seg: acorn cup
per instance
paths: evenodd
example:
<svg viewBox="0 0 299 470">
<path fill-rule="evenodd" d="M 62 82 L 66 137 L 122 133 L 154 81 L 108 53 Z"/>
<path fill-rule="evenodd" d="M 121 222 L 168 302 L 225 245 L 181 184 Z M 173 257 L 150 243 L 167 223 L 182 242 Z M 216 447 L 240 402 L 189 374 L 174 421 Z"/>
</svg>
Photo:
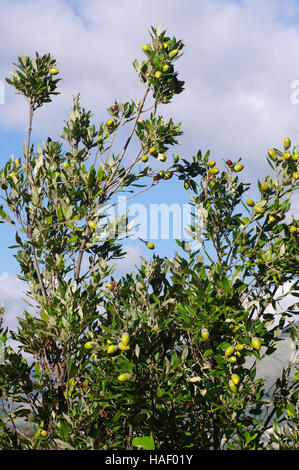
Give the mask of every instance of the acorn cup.
<svg viewBox="0 0 299 470">
<path fill-rule="evenodd" d="M 130 350 L 130 346 L 128 345 L 124 345 L 124 344 L 120 342 L 119 344 L 118 342 L 118 349 L 122 351 L 125 351 Z"/>
</svg>

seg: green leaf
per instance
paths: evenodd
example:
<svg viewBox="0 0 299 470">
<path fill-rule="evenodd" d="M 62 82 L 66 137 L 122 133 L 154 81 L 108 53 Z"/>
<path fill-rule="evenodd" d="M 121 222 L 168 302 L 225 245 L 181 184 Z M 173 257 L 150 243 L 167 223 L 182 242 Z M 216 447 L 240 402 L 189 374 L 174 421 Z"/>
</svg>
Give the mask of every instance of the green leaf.
<svg viewBox="0 0 299 470">
<path fill-rule="evenodd" d="M 43 310 L 42 313 L 41 318 L 47 325 L 49 322 L 49 315 Z"/>
<path fill-rule="evenodd" d="M 189 351 L 187 346 L 185 346 L 183 350 L 181 358 L 183 362 L 187 359 L 188 353 Z"/>
<path fill-rule="evenodd" d="M 58 206 L 57 209 L 56 214 L 57 212 L 57 216 L 60 222 L 63 218 L 63 212 L 61 206 Z"/>
<path fill-rule="evenodd" d="M 246 445 L 250 443 L 251 441 L 255 439 L 258 434 L 256 432 L 255 434 L 251 435 L 247 432 L 243 435 L 245 435 L 246 443 Z"/>
<path fill-rule="evenodd" d="M 213 356 L 214 353 L 212 349 L 207 349 L 203 355 L 204 358 Z"/>
<path fill-rule="evenodd" d="M 273 429 L 275 433 L 275 434 L 280 435 L 282 434 L 282 430 L 281 426 L 275 418 L 273 421 Z"/>
<path fill-rule="evenodd" d="M 100 325 L 102 330 L 108 333 L 113 336 L 115 335 L 115 331 L 110 328 L 103 325 Z"/>
<path fill-rule="evenodd" d="M 236 281 L 235 280 L 240 278 L 241 273 L 243 272 L 244 268 L 243 266 L 238 266 L 232 277 L 232 281 Z"/>
<path fill-rule="evenodd" d="M 36 362 L 34 363 L 35 373 L 37 377 L 40 377 L 41 373 L 41 372 L 38 362 Z"/>
<path fill-rule="evenodd" d="M 141 447 L 144 450 L 153 450 L 155 449 L 155 445 L 154 440 L 152 434 L 149 435 L 151 436 L 147 436 L 137 437 L 133 438 L 132 442 L 133 446 L 137 447 Z"/>
<path fill-rule="evenodd" d="M 103 166 L 100 166 L 98 171 L 97 173 L 97 177 L 99 181 L 102 181 L 104 179 L 105 175 L 105 173 L 102 167 Z"/>
<path fill-rule="evenodd" d="M 0 216 L 2 219 L 6 219 L 7 216 L 5 212 L 1 206 L 0 209 Z"/>
<path fill-rule="evenodd" d="M 66 220 L 70 219 L 72 215 L 73 211 L 73 210 L 72 206 L 68 206 L 64 211 L 65 217 Z"/>
</svg>

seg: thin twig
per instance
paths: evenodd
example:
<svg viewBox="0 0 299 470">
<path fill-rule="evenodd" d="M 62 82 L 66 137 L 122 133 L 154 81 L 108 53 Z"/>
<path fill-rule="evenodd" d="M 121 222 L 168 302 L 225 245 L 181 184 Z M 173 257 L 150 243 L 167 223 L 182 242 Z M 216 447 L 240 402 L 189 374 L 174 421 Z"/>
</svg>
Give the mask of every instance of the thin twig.
<svg viewBox="0 0 299 470">
<path fill-rule="evenodd" d="M 30 242 L 30 247 L 36 272 L 44 300 L 46 301 L 47 295 L 43 281 L 40 271 L 36 255 L 34 245 L 33 247 L 32 225 L 30 221 L 29 214 L 29 208 L 28 206 L 27 217 L 27 235 Z M 27 135 L 26 159 L 26 174 L 25 172 L 26 180 L 26 187 L 28 192 L 28 176 L 29 172 L 30 146 L 30 142 L 32 130 L 32 124 L 34 111 L 34 107 L 33 103 L 29 102 L 29 121 Z"/>
<path fill-rule="evenodd" d="M 135 130 L 136 126 L 138 120 L 143 107 L 148 94 L 150 90 L 151 85 L 149 84 L 146 89 L 145 93 L 142 100 L 136 113 L 135 119 L 130 133 L 125 144 L 118 160 L 117 164 L 112 173 L 107 183 L 107 187 L 113 179 L 118 169 L 120 164 L 124 157 L 127 149 L 129 145 Z"/>
</svg>

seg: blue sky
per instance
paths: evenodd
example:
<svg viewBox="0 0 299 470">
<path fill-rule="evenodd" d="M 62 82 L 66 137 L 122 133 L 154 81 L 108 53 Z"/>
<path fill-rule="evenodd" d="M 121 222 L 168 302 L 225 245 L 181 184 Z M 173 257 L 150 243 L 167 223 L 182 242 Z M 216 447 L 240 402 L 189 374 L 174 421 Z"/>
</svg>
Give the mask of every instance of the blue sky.
<svg viewBox="0 0 299 470">
<path fill-rule="evenodd" d="M 143 89 L 132 66 L 132 60 L 144 58 L 140 46 L 149 40 L 148 28 L 161 23 L 168 33 L 182 39 L 185 43 L 184 56 L 177 64 L 180 76 L 186 83 L 186 90 L 174 99 L 172 104 L 158 108 L 158 113 L 182 123 L 184 134 L 180 139 L 181 145 L 172 150 L 187 159 L 200 148 L 204 152 L 209 149 L 219 168 L 223 169 L 223 160 L 229 158 L 233 160 L 242 157 L 245 169 L 241 176 L 244 181 L 253 181 L 250 197 L 256 197 L 256 178 L 262 180 L 268 171 L 265 155 L 269 147 L 281 148 L 285 136 L 289 136 L 294 144 L 299 144 L 299 106 L 291 103 L 292 82 L 299 79 L 299 3 L 293 0 L 251 0 L 243 1 L 211 0 L 159 1 L 125 0 L 110 2 L 94 0 L 54 0 L 48 3 L 41 0 L 1 0 L 0 39 L 5 46 L 0 49 L 0 81 L 8 76 L 18 55 L 50 52 L 57 60 L 62 80 L 59 85 L 61 95 L 55 97 L 52 103 L 37 111 L 34 122 L 32 141 L 38 143 L 50 136 L 56 140 L 72 103 L 72 97 L 80 92 L 83 106 L 93 112 L 95 125 L 108 117 L 106 109 L 115 99 L 122 101 L 141 97 Z M 0 168 L 4 165 L 12 153 L 16 159 L 21 154 L 26 133 L 27 111 L 25 102 L 7 85 L 5 89 L 5 104 L 0 104 Z M 6 301 L 9 311 L 15 310 L 11 303 L 16 291 L 21 296 L 22 288 L 16 279 L 18 266 L 7 246 L 14 243 L 13 231 L 1 224 L 0 300 Z M 173 179 L 160 185 L 134 201 L 146 204 L 154 203 L 181 204 L 189 202 L 189 194 Z M 141 255 L 146 256 L 150 254 L 143 244 L 130 241 L 128 258 L 120 264 L 120 272 L 132 269 Z M 162 256 L 171 256 L 176 248 L 175 241 L 171 240 L 154 240 L 156 252 Z M 294 196 L 292 212 L 298 214 L 299 202 Z"/>
</svg>

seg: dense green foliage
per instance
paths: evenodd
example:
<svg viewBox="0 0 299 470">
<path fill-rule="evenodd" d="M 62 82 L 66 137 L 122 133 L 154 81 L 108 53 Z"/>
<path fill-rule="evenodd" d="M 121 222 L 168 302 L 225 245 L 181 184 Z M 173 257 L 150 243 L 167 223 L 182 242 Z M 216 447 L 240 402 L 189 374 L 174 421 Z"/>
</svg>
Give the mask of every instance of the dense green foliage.
<svg viewBox="0 0 299 470">
<path fill-rule="evenodd" d="M 183 47 L 182 41 L 169 37 L 160 27 L 151 29 L 151 43 L 141 46 L 147 58 L 142 62 L 134 61 L 134 66 L 145 90 L 142 100 L 113 104 L 108 108 L 109 119 L 97 126 L 91 123 L 92 113 L 83 109 L 77 95 L 59 142 L 49 139 L 36 147 L 30 142 L 35 111 L 57 93 L 56 62 L 50 55 L 18 58 L 17 69 L 7 82 L 26 98 L 29 108 L 27 140 L 22 158 L 11 158 L 0 173 L 1 197 L 5 200 L 0 209 L 1 221 L 9 223 L 14 229 L 20 277 L 27 284 L 29 301 L 37 314 L 24 313 L 14 333 L 1 328 L 1 339 L 5 346 L 0 378 L 0 447 L 7 449 L 154 449 L 262 449 L 264 432 L 273 424 L 272 439 L 281 449 L 298 448 L 298 371 L 292 361 L 277 379 L 271 390 L 267 390 L 264 379 L 256 377 L 256 367 L 263 357 L 275 352 L 283 328 L 296 345 L 298 334 L 294 321 L 298 302 L 276 315 L 279 302 L 288 295 L 298 297 L 298 220 L 285 221 L 294 191 L 298 188 L 298 148 L 285 140 L 283 150 L 271 149 L 267 157 L 273 176 L 257 182 L 260 201 L 247 200 L 250 184 L 241 183 L 238 173 L 244 169 L 240 162 L 226 161 L 224 171 L 220 172 L 207 154 L 199 152 L 188 161 L 175 157 L 172 162 L 160 163 L 166 170 L 151 170 L 151 159 L 161 159 L 182 133 L 180 125 L 157 115 L 158 104 L 171 102 L 174 95 L 182 92 L 184 83 L 178 79 L 175 64 Z M 99 210 L 119 192 L 129 190 L 136 196 L 156 184 L 171 184 L 171 176 L 182 180 L 182 191 L 191 188 L 194 223 L 189 229 L 193 244 L 177 240 L 180 250 L 170 259 L 157 257 L 143 261 L 139 270 L 115 282 L 111 261 L 123 254 L 121 239 L 126 235 L 128 220 L 122 216 L 108 226 Z M 120 154 L 113 154 L 114 136 L 124 126 L 130 126 L 128 137 Z M 123 166 L 126 152 L 133 139 L 139 143 L 139 150 L 128 166 Z M 35 427 L 31 436 L 25 435 L 15 423 L 21 416 Z M 19 353 L 6 343 L 9 335 L 20 343 Z M 152 109 L 145 111 L 146 99 L 151 92 L 155 101 Z M 22 352 L 31 353 L 32 363 L 23 357 Z"/>
</svg>

